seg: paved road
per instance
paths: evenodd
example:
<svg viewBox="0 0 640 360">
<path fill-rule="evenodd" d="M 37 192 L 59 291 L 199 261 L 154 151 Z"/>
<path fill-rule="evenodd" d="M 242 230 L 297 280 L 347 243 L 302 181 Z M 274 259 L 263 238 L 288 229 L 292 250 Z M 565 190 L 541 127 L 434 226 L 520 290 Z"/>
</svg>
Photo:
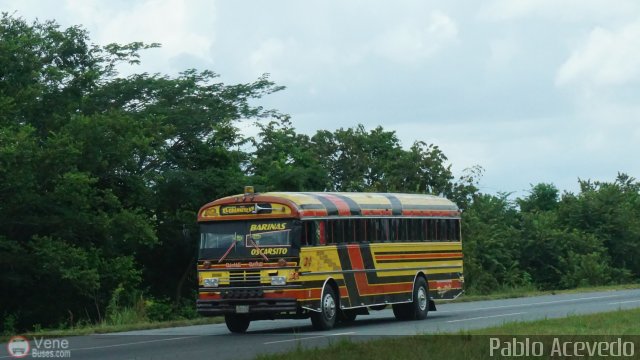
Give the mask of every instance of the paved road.
<svg viewBox="0 0 640 360">
<path fill-rule="evenodd" d="M 205 357 L 218 359 L 253 359 L 257 354 L 280 352 L 300 346 L 305 347 L 322 346 L 343 338 L 362 340 L 391 335 L 410 335 L 424 333 L 446 332 L 485 327 L 513 321 L 563 317 L 568 315 L 599 312 L 640 307 L 640 289 L 542 296 L 536 297 L 462 303 L 439 304 L 437 312 L 430 312 L 426 321 L 395 321 L 391 310 L 378 311 L 366 316 L 359 316 L 357 321 L 349 325 L 340 325 L 328 332 L 320 332 L 312 330 L 309 320 L 285 320 L 252 322 L 246 335 L 229 334 L 224 324 L 193 326 L 69 338 L 72 359 L 164 359 Z M 5 345 L 0 348 L 0 359 L 9 357 Z"/>
</svg>

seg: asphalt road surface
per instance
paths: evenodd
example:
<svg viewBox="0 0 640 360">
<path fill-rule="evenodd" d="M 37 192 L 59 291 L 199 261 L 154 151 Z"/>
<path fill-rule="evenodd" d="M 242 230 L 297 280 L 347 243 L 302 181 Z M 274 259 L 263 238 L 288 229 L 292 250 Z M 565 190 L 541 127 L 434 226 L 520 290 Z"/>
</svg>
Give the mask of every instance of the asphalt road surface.
<svg viewBox="0 0 640 360">
<path fill-rule="evenodd" d="M 475 302 L 439 304 L 437 311 L 429 313 L 428 318 L 422 321 L 395 321 L 391 310 L 374 311 L 369 315 L 363 315 L 350 325 L 339 325 L 330 331 L 322 332 L 313 330 L 309 320 L 281 320 L 252 322 L 246 335 L 230 334 L 224 324 L 206 325 L 160 329 L 101 335 L 69 337 L 70 359 L 174 359 L 213 358 L 217 360 L 232 359 L 254 359 L 258 354 L 282 352 L 299 347 L 321 347 L 345 337 L 357 341 L 392 335 L 398 336 L 453 331 L 486 327 L 516 321 L 563 317 L 572 314 L 582 314 L 640 307 L 640 289 L 541 296 L 535 297 Z M 9 358 L 5 344 L 0 349 L 0 359 Z"/>
</svg>

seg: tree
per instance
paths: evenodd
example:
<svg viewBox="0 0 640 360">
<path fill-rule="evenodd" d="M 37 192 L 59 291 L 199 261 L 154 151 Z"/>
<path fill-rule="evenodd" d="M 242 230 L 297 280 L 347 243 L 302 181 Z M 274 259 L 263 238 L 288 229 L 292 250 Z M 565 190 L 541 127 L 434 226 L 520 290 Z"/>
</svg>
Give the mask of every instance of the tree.
<svg viewBox="0 0 640 360">
<path fill-rule="evenodd" d="M 489 293 L 505 286 L 515 286 L 528 285 L 531 280 L 530 275 L 523 271 L 520 266 L 521 255 L 520 242 L 520 219 L 517 210 L 512 202 L 508 200 L 508 194 L 503 193 L 496 196 L 485 194 L 477 194 L 469 207 L 462 215 L 463 243 L 463 249 L 465 261 L 465 286 L 468 291 L 479 293 Z"/>
<path fill-rule="evenodd" d="M 321 167 L 320 160 L 314 151 L 309 136 L 296 133 L 288 117 L 283 117 L 280 122 L 272 121 L 266 124 L 256 123 L 260 130 L 259 138 L 253 140 L 255 150 L 252 154 L 249 171 L 252 176 L 251 183 L 257 185 L 260 190 L 267 191 L 277 190 L 282 191 L 323 191 L 328 182 L 327 171 Z"/>
<path fill-rule="evenodd" d="M 248 84 L 226 85 L 217 81 L 217 75 L 210 71 L 187 70 L 176 77 L 142 74 L 121 78 L 115 69 L 119 63 L 137 64 L 140 51 L 158 45 L 137 43 L 101 47 L 91 44 L 86 31 L 79 26 L 63 29 L 53 21 L 28 23 L 22 19 L 3 14 L 0 23 L 0 195 L 0 294 L 0 316 L 9 319 L 12 327 L 23 329 L 37 323 L 47 326 L 72 323 L 81 318 L 96 320 L 104 317 L 106 307 L 114 298 L 131 300 L 144 282 L 150 294 L 178 298 L 193 291 L 183 285 L 195 274 L 196 233 L 195 220 L 197 209 L 208 200 L 239 191 L 244 181 L 248 154 L 240 149 L 247 141 L 233 124 L 240 120 L 275 116 L 276 112 L 251 105 L 252 100 L 282 89 L 271 82 L 266 75 Z M 55 294 L 55 301 L 43 302 L 41 297 L 32 295 L 35 288 L 40 293 Z"/>
<path fill-rule="evenodd" d="M 633 178 L 620 172 L 614 182 L 602 182 L 580 181 L 581 190 L 579 194 L 565 194 L 562 198 L 558 210 L 559 216 L 565 226 L 578 229 L 600 240 L 606 248 L 614 269 L 628 269 L 636 278 L 640 276 L 640 183 Z"/>
<path fill-rule="evenodd" d="M 532 186 L 529 196 L 523 199 L 518 199 L 517 202 L 522 212 L 547 211 L 555 210 L 557 208 L 559 199 L 559 192 L 556 186 L 552 184 L 542 183 Z"/>
</svg>

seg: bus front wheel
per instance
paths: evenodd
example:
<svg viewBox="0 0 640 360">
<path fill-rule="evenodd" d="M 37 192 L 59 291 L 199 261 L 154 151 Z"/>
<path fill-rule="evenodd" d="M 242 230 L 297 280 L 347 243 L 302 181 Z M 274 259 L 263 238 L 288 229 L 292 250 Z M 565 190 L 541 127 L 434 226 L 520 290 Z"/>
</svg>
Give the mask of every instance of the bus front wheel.
<svg viewBox="0 0 640 360">
<path fill-rule="evenodd" d="M 247 315 L 233 314 L 225 314 L 225 322 L 228 329 L 233 333 L 245 333 L 248 328 L 250 323 L 250 319 Z"/>
<path fill-rule="evenodd" d="M 313 312 L 311 315 L 311 320 L 313 327 L 317 330 L 328 330 L 334 327 L 338 312 L 338 304 L 334 290 L 331 286 L 327 285 L 324 289 L 321 301 L 321 312 Z"/>
</svg>

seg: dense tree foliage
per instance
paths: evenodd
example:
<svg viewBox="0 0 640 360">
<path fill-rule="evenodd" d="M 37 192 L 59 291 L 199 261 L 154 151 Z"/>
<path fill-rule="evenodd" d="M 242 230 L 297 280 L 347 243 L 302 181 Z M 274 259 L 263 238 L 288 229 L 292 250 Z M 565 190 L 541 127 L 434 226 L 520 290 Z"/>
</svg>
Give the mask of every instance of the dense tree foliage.
<svg viewBox="0 0 640 360">
<path fill-rule="evenodd" d="M 557 189 L 551 184 L 538 184 L 532 187 L 528 196 L 510 203 L 506 194 L 496 196 L 483 194 L 475 195 L 471 206 L 463 215 L 465 270 L 468 281 L 468 290 L 486 294 L 501 287 L 532 285 L 544 289 L 572 288 L 579 286 L 621 283 L 640 278 L 640 257 L 638 251 L 640 244 L 640 236 L 638 232 L 640 183 L 625 174 L 619 174 L 613 183 L 580 181 L 581 189 L 578 194 L 565 193 L 560 196 Z"/>
<path fill-rule="evenodd" d="M 150 318 L 162 319 L 193 307 L 197 235 L 196 212 L 201 205 L 216 198 L 240 192 L 245 184 L 255 184 L 258 190 L 321 191 L 370 191 L 431 193 L 452 198 L 463 210 L 466 291 L 484 293 L 504 287 L 531 286 L 542 288 L 562 288 L 629 281 L 640 277 L 640 182 L 622 173 L 613 183 L 581 181 L 581 192 L 561 194 L 553 184 L 535 184 L 528 196 L 512 201 L 507 194 L 481 194 L 476 185 L 482 174 L 480 166 L 465 170 L 456 180 L 445 155 L 437 146 L 419 141 L 404 149 L 395 133 L 379 127 L 367 131 L 364 126 L 318 131 L 312 136 L 297 133 L 288 116 L 256 105 L 261 97 L 283 89 L 264 76 L 251 83 L 228 85 L 218 82 L 215 72 L 187 70 L 175 77 L 141 73 L 122 78 L 115 69 L 124 64 L 137 64 L 139 52 L 158 44 L 93 45 L 82 27 L 61 28 L 54 22 L 32 23 L 4 14 L 0 21 L 0 307 L 1 331 L 9 332 L 38 326 L 67 326 L 112 318 L 122 306 L 141 306 Z M 241 121 L 254 121 L 260 130 L 254 139 L 238 130 Z"/>
</svg>

